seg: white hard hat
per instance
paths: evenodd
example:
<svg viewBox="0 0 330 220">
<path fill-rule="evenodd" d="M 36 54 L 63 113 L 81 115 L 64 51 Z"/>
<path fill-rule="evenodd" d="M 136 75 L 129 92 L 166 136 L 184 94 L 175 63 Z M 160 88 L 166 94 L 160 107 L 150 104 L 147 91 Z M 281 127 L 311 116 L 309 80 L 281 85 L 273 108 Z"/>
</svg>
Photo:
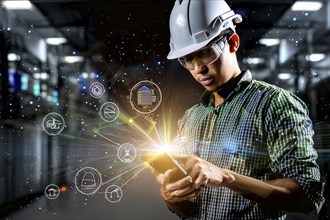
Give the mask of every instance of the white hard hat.
<svg viewBox="0 0 330 220">
<path fill-rule="evenodd" d="M 186 55 L 196 51 L 206 46 L 212 40 L 220 35 L 224 31 L 230 28 L 235 33 L 235 23 L 239 23 L 243 20 L 241 16 L 233 11 L 224 0 L 176 0 L 175 4 L 172 10 L 170 18 L 170 32 L 171 34 L 170 51 L 167 57 L 169 59 L 175 59 Z"/>
</svg>

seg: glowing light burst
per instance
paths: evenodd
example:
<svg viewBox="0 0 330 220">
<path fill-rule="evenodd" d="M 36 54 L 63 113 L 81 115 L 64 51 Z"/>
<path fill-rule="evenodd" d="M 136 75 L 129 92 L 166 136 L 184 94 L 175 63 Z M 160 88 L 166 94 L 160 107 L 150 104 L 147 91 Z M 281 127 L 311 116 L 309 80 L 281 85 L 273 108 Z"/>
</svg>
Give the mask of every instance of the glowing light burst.
<svg viewBox="0 0 330 220">
<path fill-rule="evenodd" d="M 144 118 L 138 122 L 138 118 L 134 118 L 129 117 L 122 113 L 119 115 L 119 119 L 136 131 L 141 135 L 149 142 L 148 146 L 152 146 L 152 150 L 161 151 L 171 151 L 172 148 L 171 141 L 172 136 L 171 131 L 171 119 L 170 115 L 165 115 L 159 122 L 153 119 L 150 115 L 144 116 L 139 116 Z M 159 128 L 159 124 L 163 126 Z"/>
<path fill-rule="evenodd" d="M 119 174 L 111 179 L 101 184 L 103 185 L 107 184 L 113 181 L 130 172 L 139 169 L 137 168 L 141 168 L 137 173 L 136 172 L 134 176 L 133 174 L 133 177 L 140 173 L 141 172 L 147 167 L 145 163 L 141 164 L 140 164 L 135 167 L 132 168 L 123 173 Z M 125 185 L 129 182 L 126 183 L 122 185 Z M 130 179 L 131 181 L 131 178 Z"/>
<path fill-rule="evenodd" d="M 74 115 L 69 116 L 78 122 L 82 121 L 81 125 L 80 134 L 76 135 L 64 134 L 60 136 L 67 138 L 69 144 L 75 146 L 78 151 L 70 161 L 71 168 L 76 169 L 84 165 L 88 166 L 92 165 L 98 169 L 104 178 L 102 185 L 112 184 L 116 182 L 118 186 L 122 187 L 126 185 L 137 177 L 139 173 L 148 168 L 148 164 L 138 158 L 130 163 L 121 163 L 117 156 L 116 151 L 121 144 L 126 143 L 130 143 L 135 146 L 138 152 L 148 151 L 163 152 L 168 152 L 172 150 L 171 139 L 173 131 L 176 131 L 176 124 L 173 130 L 171 120 L 173 120 L 170 109 L 163 109 L 161 116 L 155 114 L 143 115 L 137 115 L 133 117 L 125 113 L 125 111 L 120 111 L 119 115 L 116 121 L 110 122 L 105 122 L 99 119 L 97 114 L 87 118 L 86 115 L 91 109 L 81 108 L 79 113 Z M 72 142 L 73 139 L 77 141 Z"/>
<path fill-rule="evenodd" d="M 156 126 L 157 122 L 153 120 L 150 116 L 146 116 L 144 117 L 145 121 L 149 124 L 140 124 L 135 120 L 130 117 L 126 116 L 125 114 L 121 113 L 119 116 L 120 120 L 121 120 L 125 123 L 132 128 L 137 131 L 150 141 L 151 143 L 156 144 L 157 144 L 157 141 L 153 137 L 153 133 L 155 130 L 158 138 L 159 138 L 159 134 L 158 134 Z"/>
<path fill-rule="evenodd" d="M 107 142 L 109 148 L 118 148 L 122 143 L 127 142 L 134 144 L 132 145 L 138 144 L 138 150 L 154 150 L 158 152 L 170 151 L 171 147 L 170 142 L 170 123 L 165 123 L 164 127 L 158 128 L 165 120 L 165 116 L 161 123 L 153 119 L 150 115 L 146 116 L 139 115 L 133 118 L 121 112 L 120 112 L 117 123 L 102 123 L 95 127 L 90 127 L 90 130 L 104 141 Z M 148 168 L 148 164 L 142 161 L 137 160 L 130 164 L 122 164 L 113 154 L 100 157 L 94 158 L 94 162 L 101 160 L 113 161 L 110 167 L 105 163 L 99 167 L 100 172 L 106 174 L 108 173 L 111 178 L 102 183 L 102 185 L 115 181 L 120 181 L 122 186 L 126 185 L 136 177 L 146 168 Z M 145 149 L 140 149 L 141 145 Z M 89 160 L 90 163 L 93 160 Z"/>
</svg>

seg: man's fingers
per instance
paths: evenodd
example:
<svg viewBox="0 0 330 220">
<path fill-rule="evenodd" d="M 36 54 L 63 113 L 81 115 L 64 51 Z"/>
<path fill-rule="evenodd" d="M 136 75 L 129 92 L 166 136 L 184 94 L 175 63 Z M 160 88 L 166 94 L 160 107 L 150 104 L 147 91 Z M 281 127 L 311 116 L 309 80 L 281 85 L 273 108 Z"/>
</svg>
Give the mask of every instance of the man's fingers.
<svg viewBox="0 0 330 220">
<path fill-rule="evenodd" d="M 179 180 L 172 184 L 171 190 L 173 191 L 178 190 L 185 188 L 188 184 L 191 184 L 192 180 L 190 176 L 188 176 L 184 178 L 180 180 Z"/>
<path fill-rule="evenodd" d="M 167 184 L 171 183 L 171 177 L 172 173 L 176 170 L 173 168 L 172 169 L 168 169 L 163 175 L 163 178 L 164 180 L 162 184 Z"/>
<path fill-rule="evenodd" d="M 167 190 L 170 194 L 169 193 L 170 197 L 175 198 L 176 201 L 182 201 L 186 199 L 186 197 L 192 198 L 197 196 L 200 193 L 196 193 L 201 190 L 197 189 L 197 190 L 192 186 L 191 181 L 191 177 L 189 176 L 186 177 L 174 183 L 168 185 Z"/>
<path fill-rule="evenodd" d="M 155 176 L 157 176 L 162 173 L 152 167 L 150 167 L 151 173 Z"/>
<path fill-rule="evenodd" d="M 186 195 L 184 199 L 187 200 L 197 197 L 201 192 L 201 190 L 200 189 L 196 189 L 192 191 Z"/>
<path fill-rule="evenodd" d="M 153 175 L 155 175 L 157 182 L 161 185 L 167 184 L 170 183 L 170 179 L 171 175 L 173 169 L 170 169 L 168 170 L 164 173 L 162 173 L 156 169 L 152 168 L 151 173 L 152 171 Z"/>
<path fill-rule="evenodd" d="M 150 167 L 151 173 L 156 177 L 156 181 L 160 184 L 162 184 L 164 181 L 164 174 L 160 172 L 152 167 Z"/>
<path fill-rule="evenodd" d="M 163 185 L 165 181 L 164 174 L 160 173 L 160 174 L 156 176 L 156 178 L 157 182 L 161 185 Z"/>
<path fill-rule="evenodd" d="M 175 168 L 168 169 L 164 174 L 166 173 L 168 176 L 173 176 L 178 170 L 178 168 L 177 167 L 173 167 Z"/>
<path fill-rule="evenodd" d="M 201 190 L 199 189 L 197 189 L 193 188 L 190 184 L 190 186 L 185 187 L 182 189 L 178 190 L 178 192 L 181 196 L 186 197 L 193 194 L 193 195 L 197 194 L 195 193 Z"/>
<path fill-rule="evenodd" d="M 200 175 L 195 179 L 194 184 L 195 188 L 198 189 L 202 186 L 207 186 L 207 185 L 209 181 L 209 180 L 206 176 L 202 175 Z"/>
</svg>

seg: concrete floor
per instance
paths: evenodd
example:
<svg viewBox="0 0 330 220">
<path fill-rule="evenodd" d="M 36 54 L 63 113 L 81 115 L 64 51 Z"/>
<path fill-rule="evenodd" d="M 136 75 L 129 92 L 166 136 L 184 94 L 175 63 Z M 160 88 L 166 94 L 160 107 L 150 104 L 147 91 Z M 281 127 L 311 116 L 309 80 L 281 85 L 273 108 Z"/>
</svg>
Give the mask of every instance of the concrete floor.
<svg viewBox="0 0 330 220">
<path fill-rule="evenodd" d="M 145 170 L 134 180 L 128 184 L 126 188 L 123 191 L 123 196 L 119 202 L 115 203 L 111 203 L 106 200 L 103 193 L 97 193 L 92 196 L 86 196 L 81 194 L 74 188 L 65 193 L 61 193 L 58 198 L 54 200 L 50 200 L 43 196 L 37 199 L 29 205 L 22 207 L 4 219 L 17 220 L 23 219 L 26 220 L 48 219 L 46 220 L 65 219 L 105 219 L 109 220 L 126 219 L 174 220 L 179 218 L 177 217 L 168 210 L 165 203 L 160 196 L 158 185 L 149 170 Z M 147 182 L 151 184 L 146 184 Z"/>
</svg>

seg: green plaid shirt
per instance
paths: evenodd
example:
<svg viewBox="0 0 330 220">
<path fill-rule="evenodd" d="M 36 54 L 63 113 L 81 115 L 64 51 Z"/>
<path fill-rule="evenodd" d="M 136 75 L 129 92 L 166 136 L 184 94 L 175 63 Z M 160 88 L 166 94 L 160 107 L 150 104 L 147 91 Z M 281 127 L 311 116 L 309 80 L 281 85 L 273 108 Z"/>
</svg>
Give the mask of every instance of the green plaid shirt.
<svg viewBox="0 0 330 220">
<path fill-rule="evenodd" d="M 215 107 L 212 93 L 204 94 L 202 101 L 188 110 L 179 122 L 179 135 L 176 141 L 179 152 L 187 154 L 194 154 L 220 167 L 229 169 L 237 173 L 265 181 L 283 178 L 291 178 L 297 181 L 302 187 L 308 199 L 315 207 L 318 212 L 324 202 L 323 193 L 324 184 L 320 180 L 319 168 L 316 162 L 317 154 L 313 147 L 313 134 L 312 123 L 308 116 L 308 111 L 304 103 L 294 95 L 282 89 L 260 81 L 253 80 L 250 71 L 246 71 L 239 76 L 234 83 L 219 93 L 226 99 L 221 105 Z M 193 219 L 285 219 L 285 213 L 277 211 L 266 211 L 260 204 L 245 198 L 224 187 L 217 188 L 205 188 L 198 198 L 191 200 L 199 205 L 198 214 Z"/>
</svg>

